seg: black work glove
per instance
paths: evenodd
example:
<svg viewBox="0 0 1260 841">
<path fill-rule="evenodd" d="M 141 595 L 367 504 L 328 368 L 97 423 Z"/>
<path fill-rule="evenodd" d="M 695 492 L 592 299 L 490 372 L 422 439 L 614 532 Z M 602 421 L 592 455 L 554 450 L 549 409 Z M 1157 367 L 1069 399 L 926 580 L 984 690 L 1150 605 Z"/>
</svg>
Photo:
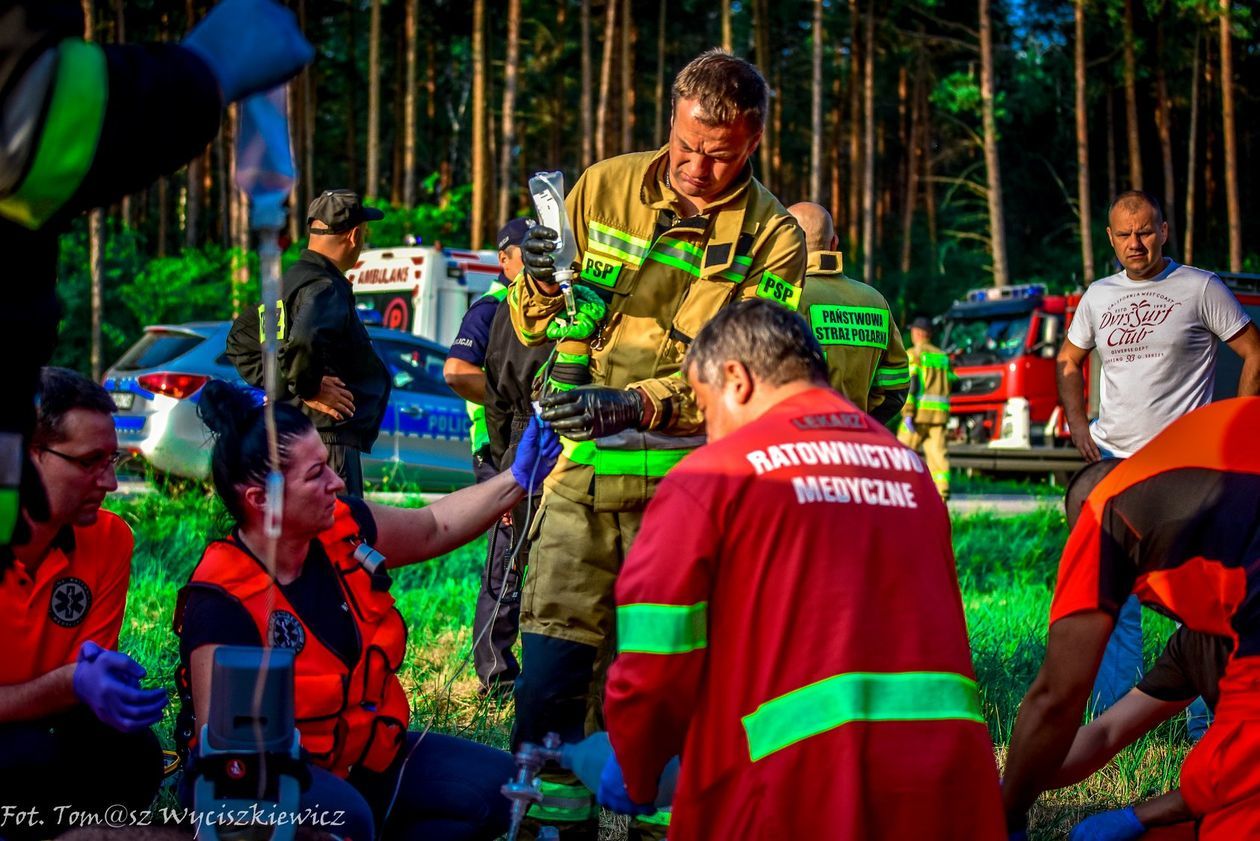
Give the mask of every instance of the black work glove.
<svg viewBox="0 0 1260 841">
<path fill-rule="evenodd" d="M 550 395 L 540 401 L 541 417 L 559 434 L 575 441 L 585 441 L 612 435 L 627 429 L 639 428 L 643 417 L 643 396 L 635 389 L 618 389 L 603 387 L 583 387 Z"/>
<path fill-rule="evenodd" d="M 556 268 L 552 253 L 559 245 L 559 235 L 554 229 L 540 225 L 535 225 L 529 228 L 521 244 L 522 257 L 525 274 L 535 281 L 550 284 L 555 283 L 554 276 Z"/>
</svg>

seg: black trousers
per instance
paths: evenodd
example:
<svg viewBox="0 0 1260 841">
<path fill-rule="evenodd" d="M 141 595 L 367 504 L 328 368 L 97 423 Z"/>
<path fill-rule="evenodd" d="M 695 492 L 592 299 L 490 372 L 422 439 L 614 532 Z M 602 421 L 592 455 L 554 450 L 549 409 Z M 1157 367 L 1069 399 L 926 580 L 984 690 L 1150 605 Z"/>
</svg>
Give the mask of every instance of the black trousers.
<svg viewBox="0 0 1260 841">
<path fill-rule="evenodd" d="M 519 575 L 515 567 L 507 569 L 506 561 L 513 546 L 515 528 L 503 525 L 501 518 L 488 532 L 487 558 L 476 603 L 473 631 L 481 639 L 474 650 L 474 666 L 483 688 L 490 689 L 496 685 L 510 685 L 521 672 L 512 650 L 518 636 L 520 606 Z M 478 484 L 499 474 L 487 458 L 474 456 L 474 474 Z M 482 637 L 482 629 L 489 628 Z"/>
<path fill-rule="evenodd" d="M 329 453 L 328 464 L 343 480 L 346 486 L 345 494 L 362 499 L 364 495 L 364 488 L 360 452 L 357 448 L 350 446 L 325 442 Z"/>
<path fill-rule="evenodd" d="M 160 785 L 164 768 L 159 740 L 150 729 L 124 734 L 99 721 L 87 708 L 79 705 L 63 713 L 33 721 L 0 723 L 0 804 L 11 805 L 20 810 L 36 809 L 33 817 L 44 822 L 39 826 L 19 825 L 11 815 L 0 827 L 0 834 L 8 841 L 32 838 L 51 838 L 72 828 L 75 812 L 104 816 L 106 809 L 119 803 L 136 812 L 149 807 Z"/>
</svg>

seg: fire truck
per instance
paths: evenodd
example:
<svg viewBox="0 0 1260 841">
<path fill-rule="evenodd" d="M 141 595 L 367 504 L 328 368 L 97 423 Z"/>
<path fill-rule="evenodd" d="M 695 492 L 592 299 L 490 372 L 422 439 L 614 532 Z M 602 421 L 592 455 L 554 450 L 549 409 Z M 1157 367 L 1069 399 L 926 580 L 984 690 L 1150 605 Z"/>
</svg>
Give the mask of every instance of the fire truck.
<svg viewBox="0 0 1260 841">
<path fill-rule="evenodd" d="M 1049 471 L 1066 476 L 1083 464 L 1071 441 L 1063 409 L 1058 400 L 1056 381 L 1056 356 L 1083 293 L 1051 294 L 1040 284 L 971 290 L 943 315 L 939 329 L 940 345 L 950 356 L 956 379 L 951 388 L 951 416 L 948 429 L 953 466 L 996 472 L 1030 472 Z M 1221 277 L 1256 322 L 1260 324 L 1260 275 L 1221 273 Z M 1214 400 L 1235 396 L 1242 361 L 1227 349 L 1220 350 L 1217 360 Z M 1090 354 L 1091 368 L 1086 377 L 1086 393 L 1091 418 L 1097 415 L 1097 354 Z"/>
</svg>

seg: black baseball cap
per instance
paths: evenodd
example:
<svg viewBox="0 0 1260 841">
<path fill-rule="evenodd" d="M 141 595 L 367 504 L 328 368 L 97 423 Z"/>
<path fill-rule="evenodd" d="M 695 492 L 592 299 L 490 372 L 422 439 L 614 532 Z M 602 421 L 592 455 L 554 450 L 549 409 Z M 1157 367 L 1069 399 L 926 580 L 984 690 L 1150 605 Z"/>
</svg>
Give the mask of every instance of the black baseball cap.
<svg viewBox="0 0 1260 841">
<path fill-rule="evenodd" d="M 347 189 L 335 189 L 325 191 L 313 200 L 308 207 L 307 224 L 317 221 L 323 223 L 325 230 L 311 230 L 311 234 L 338 234 L 343 233 L 364 222 L 379 220 L 384 218 L 383 212 L 375 208 L 364 206 L 358 194 Z"/>
<path fill-rule="evenodd" d="M 520 246 L 530 226 L 531 220 L 524 218 L 514 218 L 504 225 L 499 231 L 497 237 L 497 247 L 499 251 L 503 251 L 510 246 Z"/>
<path fill-rule="evenodd" d="M 913 319 L 910 324 L 910 327 L 932 332 L 933 328 L 932 322 L 927 317 L 920 316 Z"/>
</svg>

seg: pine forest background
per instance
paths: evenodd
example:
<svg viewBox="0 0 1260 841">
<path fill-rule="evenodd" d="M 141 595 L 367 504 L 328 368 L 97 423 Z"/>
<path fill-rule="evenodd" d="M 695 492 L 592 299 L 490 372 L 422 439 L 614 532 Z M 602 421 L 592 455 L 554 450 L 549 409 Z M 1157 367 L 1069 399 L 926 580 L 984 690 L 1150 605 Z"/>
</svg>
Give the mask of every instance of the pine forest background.
<svg viewBox="0 0 1260 841">
<path fill-rule="evenodd" d="M 290 251 L 300 246 L 302 212 L 313 195 L 328 187 L 350 187 L 387 210 L 387 219 L 372 226 L 371 245 L 398 245 L 408 233 L 430 245 L 487 247 L 505 218 L 528 211 L 527 178 L 535 170 L 562 168 L 568 185 L 595 159 L 661 146 L 669 133 L 669 83 L 685 62 L 708 47 L 723 46 L 758 63 L 773 88 L 772 108 L 754 171 L 785 204 L 811 198 L 831 208 L 849 274 L 881 288 L 901 317 L 939 312 L 968 287 L 1037 281 L 1063 291 L 1115 270 L 1104 228 L 1109 197 L 1132 186 L 1162 199 L 1171 230 L 1167 254 L 1209 269 L 1259 272 L 1260 62 L 1257 5 L 1229 0 L 750 0 L 287 0 L 317 51 L 316 62 L 290 84 L 292 129 L 300 177 L 294 192 Z M 56 362 L 99 374 L 149 323 L 229 317 L 256 293 L 245 199 L 232 187 L 234 114 L 230 109 L 218 138 L 184 169 L 78 223 L 63 240 L 60 286 L 65 312 Z M 178 40 L 209 8 L 205 0 L 83 0 L 88 37 L 103 41 Z"/>
</svg>

